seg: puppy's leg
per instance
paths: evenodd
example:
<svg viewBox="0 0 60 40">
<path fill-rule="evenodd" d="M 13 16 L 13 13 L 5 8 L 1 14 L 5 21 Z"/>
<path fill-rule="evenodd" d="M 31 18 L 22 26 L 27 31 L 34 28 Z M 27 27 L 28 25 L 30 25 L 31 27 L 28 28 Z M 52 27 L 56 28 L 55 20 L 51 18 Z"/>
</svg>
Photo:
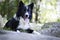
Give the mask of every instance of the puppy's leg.
<svg viewBox="0 0 60 40">
<path fill-rule="evenodd" d="M 27 29 L 26 32 L 28 33 L 32 33 L 34 31 L 31 29 Z"/>
<path fill-rule="evenodd" d="M 40 33 L 36 31 L 33 31 L 33 34 L 40 35 Z"/>
<path fill-rule="evenodd" d="M 30 29 L 25 30 L 29 33 L 34 33 L 32 34 L 40 35 L 40 33 L 31 29 Z"/>
<path fill-rule="evenodd" d="M 17 29 L 17 33 L 20 33 L 19 29 L 18 31 Z"/>
</svg>

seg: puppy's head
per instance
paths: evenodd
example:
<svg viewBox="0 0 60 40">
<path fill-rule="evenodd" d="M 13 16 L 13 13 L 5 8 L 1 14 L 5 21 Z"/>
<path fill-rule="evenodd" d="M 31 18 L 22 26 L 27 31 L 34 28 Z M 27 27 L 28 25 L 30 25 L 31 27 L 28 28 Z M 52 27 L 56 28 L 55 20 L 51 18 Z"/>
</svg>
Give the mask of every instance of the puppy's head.
<svg viewBox="0 0 60 40">
<path fill-rule="evenodd" d="M 24 19 L 29 18 L 27 19 L 32 19 L 32 12 L 34 4 L 32 3 L 26 6 L 21 0 L 18 7 L 18 9 L 16 15 L 18 17 L 22 17 Z"/>
</svg>

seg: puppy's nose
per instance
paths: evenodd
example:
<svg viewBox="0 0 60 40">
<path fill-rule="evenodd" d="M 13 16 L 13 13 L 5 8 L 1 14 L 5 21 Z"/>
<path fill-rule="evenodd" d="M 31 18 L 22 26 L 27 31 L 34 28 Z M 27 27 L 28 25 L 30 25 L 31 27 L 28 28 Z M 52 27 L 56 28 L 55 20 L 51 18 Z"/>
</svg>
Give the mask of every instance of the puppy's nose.
<svg viewBox="0 0 60 40">
<path fill-rule="evenodd" d="M 28 15 L 25 16 L 28 17 Z"/>
</svg>

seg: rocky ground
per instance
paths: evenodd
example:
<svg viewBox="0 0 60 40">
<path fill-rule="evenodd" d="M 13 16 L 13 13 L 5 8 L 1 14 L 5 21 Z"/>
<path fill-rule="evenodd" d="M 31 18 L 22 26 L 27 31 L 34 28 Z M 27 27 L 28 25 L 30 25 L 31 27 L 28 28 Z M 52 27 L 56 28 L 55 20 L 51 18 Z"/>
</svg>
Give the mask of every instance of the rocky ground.
<svg viewBox="0 0 60 40">
<path fill-rule="evenodd" d="M 38 35 L 34 34 L 23 33 L 19 33 L 10 31 L 6 31 L 2 30 L 4 31 L 0 30 L 0 40 L 60 40 L 60 38 L 51 36 L 41 35 L 43 34 Z"/>
<path fill-rule="evenodd" d="M 45 23 L 42 27 L 42 30 L 40 31 L 38 31 L 42 34 L 51 36 L 60 37 L 60 22 L 53 22 L 49 23 Z"/>
</svg>

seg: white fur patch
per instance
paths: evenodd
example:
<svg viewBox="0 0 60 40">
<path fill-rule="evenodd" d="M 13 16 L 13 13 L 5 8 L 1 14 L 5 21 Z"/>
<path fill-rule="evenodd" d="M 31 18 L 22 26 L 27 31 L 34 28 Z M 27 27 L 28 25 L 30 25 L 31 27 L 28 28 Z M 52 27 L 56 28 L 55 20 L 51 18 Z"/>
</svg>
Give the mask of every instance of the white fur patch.
<svg viewBox="0 0 60 40">
<path fill-rule="evenodd" d="M 25 19 L 25 20 L 22 18 L 20 18 L 20 21 L 18 26 L 17 29 L 22 28 L 22 29 L 26 29 L 30 28 L 29 21 L 29 19 Z"/>
</svg>

